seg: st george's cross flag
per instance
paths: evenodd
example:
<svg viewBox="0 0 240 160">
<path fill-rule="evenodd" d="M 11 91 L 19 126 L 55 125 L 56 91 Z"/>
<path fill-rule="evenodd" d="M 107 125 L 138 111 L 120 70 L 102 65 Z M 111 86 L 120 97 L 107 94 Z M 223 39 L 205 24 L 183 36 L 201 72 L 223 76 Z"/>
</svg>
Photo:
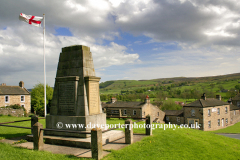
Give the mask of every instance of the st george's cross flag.
<svg viewBox="0 0 240 160">
<path fill-rule="evenodd" d="M 20 13 L 19 18 L 19 20 L 23 21 L 30 24 L 31 25 L 33 25 L 37 27 L 41 27 L 41 23 L 43 19 L 43 17 L 34 16 L 30 15 L 26 15 L 22 13 Z"/>
</svg>

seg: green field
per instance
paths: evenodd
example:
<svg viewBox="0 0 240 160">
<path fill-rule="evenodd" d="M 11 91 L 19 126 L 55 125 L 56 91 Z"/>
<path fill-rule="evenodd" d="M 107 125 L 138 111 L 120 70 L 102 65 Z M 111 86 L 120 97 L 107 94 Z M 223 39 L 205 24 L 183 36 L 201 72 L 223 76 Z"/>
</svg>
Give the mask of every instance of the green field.
<svg viewBox="0 0 240 160">
<path fill-rule="evenodd" d="M 239 122 L 235 124 L 226 128 L 220 129 L 212 132 L 217 133 L 236 133 L 240 134 L 240 122 Z"/>
<path fill-rule="evenodd" d="M 111 150 L 111 153 L 107 156 L 103 158 L 107 160 L 116 159 L 122 160 L 127 159 L 139 160 L 144 159 L 239 159 L 240 155 L 240 141 L 236 139 L 233 139 L 219 135 L 217 135 L 212 132 L 206 132 L 198 130 L 190 129 L 182 129 L 177 127 L 175 130 L 171 129 L 165 129 L 157 127 L 159 128 L 153 130 L 153 136 L 147 137 L 142 140 L 117 151 Z M 16 156 L 19 160 L 28 159 L 35 159 L 36 157 L 39 159 L 83 159 L 68 155 L 54 154 L 48 152 L 40 151 L 36 151 L 20 148 L 12 147 L 11 145 L 5 144 L 0 143 L 0 159 L 16 159 Z M 18 129 L 7 127 L 0 127 L 0 133 L 2 138 L 9 138 L 8 134 L 12 136 L 17 136 L 25 134 L 29 134 L 28 130 L 22 129 Z M 0 116 L 0 122 L 12 121 L 16 120 L 27 119 L 29 118 L 20 118 L 16 117 Z M 125 120 L 113 118 L 107 120 L 107 124 L 117 124 L 119 123 L 124 124 Z M 240 122 L 236 124 L 224 129 L 228 129 L 228 132 L 234 131 L 240 126 Z M 11 124 L 13 125 L 30 127 L 30 121 L 28 122 L 23 122 Z M 134 133 L 145 133 L 145 129 L 134 128 Z M 44 124 L 44 120 L 39 121 Z M 141 125 L 145 122 L 140 122 Z"/>
<path fill-rule="evenodd" d="M 104 82 L 100 84 L 100 94 L 114 95 L 121 94 L 121 91 L 131 91 L 136 92 L 137 89 L 143 89 L 152 90 L 150 91 L 145 91 L 144 94 L 155 94 L 155 95 L 160 91 L 158 90 L 153 90 L 157 87 L 163 87 L 162 91 L 166 93 L 174 92 L 174 90 L 179 90 L 183 93 L 184 92 L 188 93 L 192 90 L 196 90 L 197 91 L 199 95 L 205 92 L 212 92 L 216 95 L 221 95 L 223 100 L 226 101 L 228 98 L 233 96 L 235 94 L 230 95 L 230 93 L 223 92 L 221 91 L 222 89 L 234 91 L 236 85 L 240 85 L 240 75 L 238 72 L 237 74 L 233 74 L 220 76 L 211 77 L 189 78 L 182 77 L 174 78 L 170 78 L 150 80 L 139 81 L 135 80 L 122 80 L 110 81 Z M 175 97 L 171 97 L 171 95 L 167 95 L 168 98 L 177 98 Z M 199 96 L 197 99 L 200 98 Z"/>
</svg>

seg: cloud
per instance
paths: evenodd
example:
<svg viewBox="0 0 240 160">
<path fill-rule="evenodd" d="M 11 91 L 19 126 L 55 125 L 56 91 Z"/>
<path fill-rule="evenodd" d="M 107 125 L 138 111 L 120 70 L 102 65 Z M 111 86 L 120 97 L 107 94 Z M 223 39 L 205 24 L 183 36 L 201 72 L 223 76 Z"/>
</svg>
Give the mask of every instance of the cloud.
<svg viewBox="0 0 240 160">
<path fill-rule="evenodd" d="M 198 76 L 224 74 L 238 72 L 239 65 L 240 33 L 240 13 L 239 9 L 240 5 L 237 0 L 226 1 L 192 0 L 84 0 L 80 1 L 74 0 L 66 0 L 62 1 L 56 0 L 46 1 L 48 0 L 36 1 L 23 0 L 21 1 L 9 0 L 1 3 L 0 8 L 0 76 L 0 82 L 6 82 L 10 84 L 16 83 L 16 79 L 26 81 L 26 85 L 30 88 L 38 81 L 42 82 L 43 76 L 42 33 L 42 28 L 37 28 L 26 24 L 18 20 L 18 16 L 21 12 L 40 16 L 45 12 L 46 18 L 46 51 L 47 79 L 49 84 L 53 86 L 59 55 L 62 47 L 78 44 L 90 46 L 93 55 L 95 68 L 97 69 L 97 74 L 103 76 L 113 79 L 121 79 L 126 76 L 130 79 L 145 79 L 165 77 L 184 76 Z M 71 32 L 72 36 L 56 36 L 56 28 L 67 28 Z M 128 39 L 120 40 L 127 31 Z"/>
<path fill-rule="evenodd" d="M 22 25 L 21 27 L 17 28 L 13 28 L 9 27 L 5 30 L 0 30 L 0 74 L 2 75 L 0 78 L 0 82 L 9 82 L 11 84 L 17 80 L 24 79 L 26 86 L 30 87 L 34 85 L 39 81 L 42 82 L 43 80 L 43 61 L 42 31 L 38 28 L 27 25 L 26 26 Z M 138 60 L 139 56 L 138 54 L 130 54 L 125 51 L 127 49 L 125 46 L 119 45 L 113 42 L 108 45 L 99 45 L 95 44 L 95 40 L 91 37 L 88 36 L 84 37 L 56 36 L 51 33 L 46 33 L 46 60 L 47 82 L 50 86 L 53 86 L 58 62 L 59 55 L 62 47 L 78 44 L 89 46 L 93 56 L 95 68 L 104 70 L 104 67 L 115 65 L 122 65 L 128 63 L 133 63 Z M 9 77 L 10 76 L 16 77 L 10 80 Z M 28 34 L 24 34 L 26 29 Z M 98 76 L 103 74 L 98 72 Z"/>
</svg>

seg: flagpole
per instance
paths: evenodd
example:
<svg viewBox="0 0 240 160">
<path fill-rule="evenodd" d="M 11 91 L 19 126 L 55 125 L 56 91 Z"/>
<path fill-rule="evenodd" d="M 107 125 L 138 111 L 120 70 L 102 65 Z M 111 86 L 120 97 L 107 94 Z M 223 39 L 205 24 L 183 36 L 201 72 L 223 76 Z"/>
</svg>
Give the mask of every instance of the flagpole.
<svg viewBox="0 0 240 160">
<path fill-rule="evenodd" d="M 45 14 L 43 14 L 43 19 L 44 23 L 43 30 L 43 54 L 44 58 L 43 56 L 44 60 L 44 106 L 45 112 L 44 113 L 46 114 L 44 114 L 46 118 L 47 113 L 46 102 L 46 78 L 45 63 Z"/>
</svg>

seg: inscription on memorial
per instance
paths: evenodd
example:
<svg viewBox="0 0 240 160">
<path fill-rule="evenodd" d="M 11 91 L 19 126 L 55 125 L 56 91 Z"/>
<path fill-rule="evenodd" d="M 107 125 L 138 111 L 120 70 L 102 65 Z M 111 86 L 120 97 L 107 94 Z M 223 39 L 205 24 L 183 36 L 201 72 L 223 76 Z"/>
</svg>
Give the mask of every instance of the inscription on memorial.
<svg viewBox="0 0 240 160">
<path fill-rule="evenodd" d="M 98 108 L 99 106 L 99 84 L 97 83 L 90 83 L 89 86 L 89 106 L 90 114 L 98 114 L 99 112 Z"/>
<path fill-rule="evenodd" d="M 73 81 L 71 82 L 59 82 L 59 96 L 58 94 L 59 102 L 59 114 L 62 115 L 74 115 L 75 111 L 75 82 Z"/>
</svg>

